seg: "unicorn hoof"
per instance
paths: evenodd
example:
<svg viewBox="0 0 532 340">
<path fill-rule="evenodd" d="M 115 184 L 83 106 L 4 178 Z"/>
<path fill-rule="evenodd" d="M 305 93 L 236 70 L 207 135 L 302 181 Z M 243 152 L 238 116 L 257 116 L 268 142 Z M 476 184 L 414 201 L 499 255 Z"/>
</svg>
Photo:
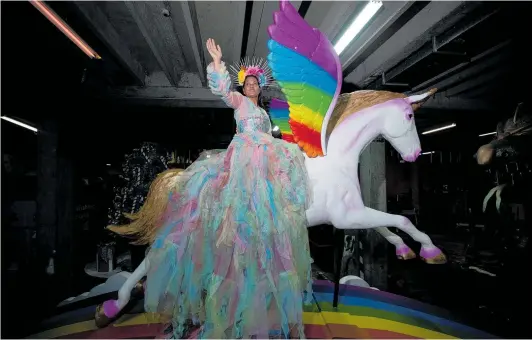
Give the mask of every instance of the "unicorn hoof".
<svg viewBox="0 0 532 340">
<path fill-rule="evenodd" d="M 420 256 L 423 261 L 428 264 L 444 264 L 448 261 L 446 257 L 440 249 L 436 247 L 427 249 L 422 247 L 420 254 Z"/>
<path fill-rule="evenodd" d="M 399 260 L 408 260 L 416 258 L 416 255 L 408 246 L 404 245 L 396 249 L 396 255 Z"/>
<path fill-rule="evenodd" d="M 102 328 L 108 326 L 114 319 L 120 311 L 116 303 L 116 300 L 108 300 L 103 303 L 97 306 L 95 316 L 95 323 L 98 328 Z"/>
</svg>

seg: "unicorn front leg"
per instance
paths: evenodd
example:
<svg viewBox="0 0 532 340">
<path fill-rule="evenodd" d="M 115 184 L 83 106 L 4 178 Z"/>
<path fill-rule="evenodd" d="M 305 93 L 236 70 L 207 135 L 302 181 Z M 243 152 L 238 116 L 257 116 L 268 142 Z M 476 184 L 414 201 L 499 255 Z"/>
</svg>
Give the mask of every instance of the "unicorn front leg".
<svg viewBox="0 0 532 340">
<path fill-rule="evenodd" d="M 359 229 L 374 228 L 390 242 L 395 245 L 397 251 L 397 245 L 401 246 L 402 241 L 399 237 L 383 227 L 388 226 L 396 227 L 409 235 L 416 241 L 421 243 L 422 247 L 420 252 L 420 256 L 427 264 L 441 264 L 446 263 L 446 258 L 440 249 L 435 246 L 429 236 L 419 230 L 412 224 L 408 218 L 398 215 L 389 214 L 369 208 L 365 207 L 362 209 L 353 209 L 347 210 L 345 214 L 334 214 L 331 221 L 337 228 L 348 229 Z"/>
<path fill-rule="evenodd" d="M 143 285 L 141 281 L 146 274 L 149 268 L 149 267 L 145 258 L 142 262 L 129 277 L 119 290 L 117 300 L 108 300 L 98 306 L 96 310 L 95 319 L 97 327 L 101 328 L 109 325 L 129 302 L 132 294 L 135 295 L 141 291 L 143 291 Z"/>
</svg>

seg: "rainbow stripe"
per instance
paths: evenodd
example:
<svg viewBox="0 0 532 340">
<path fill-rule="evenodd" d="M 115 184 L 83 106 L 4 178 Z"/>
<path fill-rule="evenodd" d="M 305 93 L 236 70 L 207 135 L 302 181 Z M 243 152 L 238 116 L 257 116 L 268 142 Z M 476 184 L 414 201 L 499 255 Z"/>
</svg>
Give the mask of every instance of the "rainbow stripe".
<svg viewBox="0 0 532 340">
<path fill-rule="evenodd" d="M 487 339 L 496 337 L 492 335 L 464 325 L 454 320 L 450 313 L 437 307 L 385 292 L 350 286 L 340 285 L 339 305 L 336 311 L 332 306 L 334 285 L 327 281 L 315 281 L 313 285 L 315 303 L 305 307 L 303 315 L 306 336 L 311 339 L 354 338 L 377 339 L 430 339 L 478 338 Z M 47 320 L 43 325 L 43 331 L 30 337 L 33 338 L 98 338 L 102 339 L 147 338 L 160 337 L 165 329 L 157 314 L 143 313 L 143 300 L 138 300 L 131 310 L 111 325 L 100 330 L 96 327 L 93 319 L 97 301 L 93 305 L 64 313 Z"/>
<path fill-rule="evenodd" d="M 323 141 L 323 130 L 336 102 L 341 84 L 341 66 L 332 45 L 320 31 L 308 25 L 288 1 L 281 1 L 281 10 L 274 13 L 274 24 L 268 27 L 268 31 L 271 38 L 268 43 L 269 50 L 268 61 L 274 78 L 286 97 L 288 107 L 281 112 L 274 112 L 271 117 L 277 125 L 284 128 L 287 139 L 291 139 L 300 146 L 309 157 L 323 156 L 324 152 Z"/>
</svg>

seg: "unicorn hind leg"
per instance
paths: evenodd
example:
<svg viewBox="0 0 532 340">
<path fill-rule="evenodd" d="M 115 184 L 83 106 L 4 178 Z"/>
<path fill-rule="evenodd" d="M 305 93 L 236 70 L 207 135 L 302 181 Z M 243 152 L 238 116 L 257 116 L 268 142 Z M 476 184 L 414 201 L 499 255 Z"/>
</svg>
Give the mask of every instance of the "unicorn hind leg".
<svg viewBox="0 0 532 340">
<path fill-rule="evenodd" d="M 149 267 L 145 258 L 141 263 L 129 277 L 119 290 L 117 300 L 108 300 L 98 306 L 95 315 L 95 324 L 100 328 L 107 326 L 114 320 L 130 300 L 131 296 L 143 290 L 142 284 L 138 285 L 142 279 L 146 274 Z"/>
<path fill-rule="evenodd" d="M 408 260 L 416 258 L 416 254 L 412 250 L 411 248 L 407 246 L 401 237 L 392 232 L 386 227 L 377 227 L 373 229 L 376 231 L 395 247 L 396 251 L 396 255 L 398 259 L 403 260 Z"/>
<path fill-rule="evenodd" d="M 354 229 L 377 228 L 387 226 L 391 226 L 396 227 L 406 233 L 422 245 L 420 256 L 422 260 L 429 264 L 442 264 L 448 261 L 441 250 L 435 246 L 429 236 L 419 230 L 412 224 L 408 218 L 398 215 L 389 214 L 366 207 L 363 209 L 338 209 L 332 217 L 333 225 L 338 228 L 347 229 Z M 397 238 L 393 237 L 394 234 L 388 231 L 383 233 L 384 229 L 376 230 L 393 244 L 394 241 L 398 242 Z"/>
</svg>

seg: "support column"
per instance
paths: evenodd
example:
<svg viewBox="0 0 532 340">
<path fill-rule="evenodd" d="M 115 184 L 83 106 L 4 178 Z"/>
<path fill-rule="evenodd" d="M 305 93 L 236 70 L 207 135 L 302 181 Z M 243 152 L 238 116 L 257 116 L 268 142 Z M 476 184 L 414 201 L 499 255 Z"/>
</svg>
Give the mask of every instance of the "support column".
<svg viewBox="0 0 532 340">
<path fill-rule="evenodd" d="M 419 176 L 419 163 L 413 162 L 414 163 L 410 163 L 410 182 L 412 193 L 412 204 L 415 209 L 419 212 L 420 206 L 420 190 L 419 185 L 420 181 Z"/>
<path fill-rule="evenodd" d="M 50 264 L 49 261 L 52 256 L 56 248 L 57 218 L 57 206 L 56 202 L 57 192 L 57 168 L 58 164 L 57 153 L 58 142 L 55 123 L 44 123 L 38 137 L 38 155 L 37 178 L 38 183 L 37 204 L 37 216 L 38 240 L 39 248 L 37 257 L 39 261 L 38 270 L 44 270 Z M 53 266 L 50 266 L 49 271 L 51 274 Z"/>
<path fill-rule="evenodd" d="M 362 196 L 365 206 L 381 211 L 386 212 L 387 210 L 385 153 L 386 147 L 385 140 L 380 138 L 370 144 L 361 155 L 360 159 L 359 174 Z M 363 275 L 359 275 L 371 286 L 383 290 L 387 290 L 387 251 L 388 243 L 382 236 L 373 230 L 358 230 L 358 246 L 360 255 L 358 259 L 360 268 Z"/>
</svg>

